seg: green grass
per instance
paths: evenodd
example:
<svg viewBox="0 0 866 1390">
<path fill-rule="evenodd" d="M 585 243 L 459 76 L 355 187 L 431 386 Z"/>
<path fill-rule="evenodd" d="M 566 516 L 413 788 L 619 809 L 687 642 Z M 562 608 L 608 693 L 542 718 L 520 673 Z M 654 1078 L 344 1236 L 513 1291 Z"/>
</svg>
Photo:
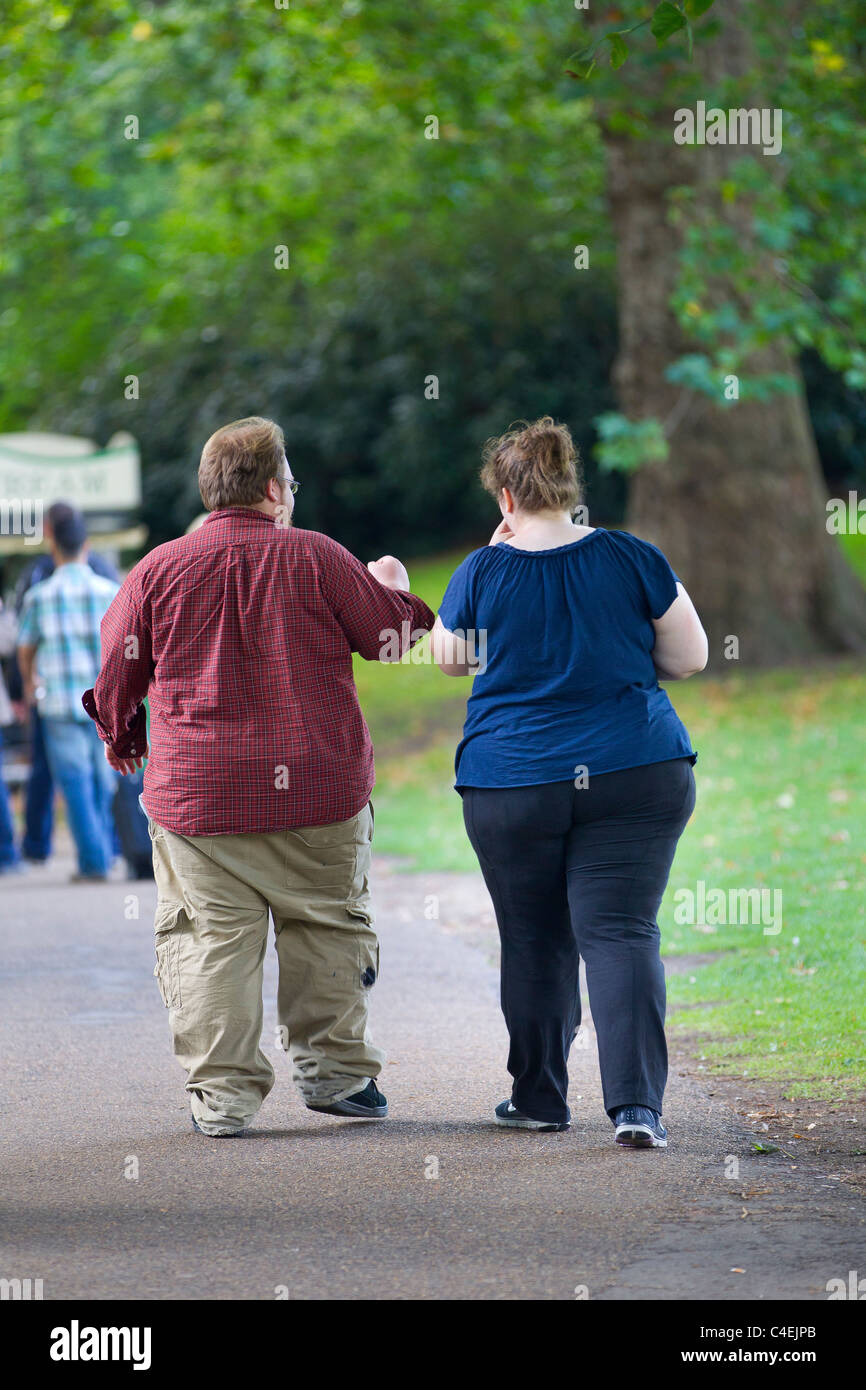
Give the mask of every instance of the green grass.
<svg viewBox="0 0 866 1390">
<path fill-rule="evenodd" d="M 787 1095 L 822 1095 L 856 1091 L 866 1084 L 862 1007 L 866 975 L 866 862 L 864 828 L 866 801 L 863 718 L 866 683 L 860 670 L 850 664 L 692 683 L 673 694 L 698 750 L 698 807 L 681 843 L 659 920 L 667 953 L 723 952 L 715 962 L 670 979 L 670 1004 L 692 1006 L 672 1016 L 672 1033 L 699 1035 L 706 1060 L 714 1071 L 784 1080 Z M 679 926 L 675 920 L 675 892 L 694 887 L 701 878 L 710 889 L 764 888 L 781 891 L 781 931 L 765 935 L 763 924 Z"/>
<path fill-rule="evenodd" d="M 355 679 L 361 702 L 378 752 L 420 743 L 426 745 L 431 731 L 441 733 L 443 728 L 460 731 L 470 681 L 446 677 L 429 661 L 429 639 L 424 637 L 402 662 L 385 665 L 355 657 Z M 409 573 L 412 590 L 436 612 L 450 576 L 464 557 L 462 553 L 410 565 Z"/>
<path fill-rule="evenodd" d="M 659 918 L 667 956 L 718 953 L 716 960 L 670 975 L 671 1033 L 695 1042 L 709 1071 L 775 1079 L 792 1096 L 853 1093 L 866 1087 L 862 1010 L 866 981 L 866 742 L 866 678 L 854 662 L 712 680 L 702 677 L 669 688 L 699 753 L 697 810 L 681 842 Z M 459 738 L 469 681 L 447 679 L 430 664 L 383 666 L 359 662 L 358 685 L 377 749 L 376 844 L 379 853 L 404 856 L 407 869 L 477 870 L 477 864 L 464 834 L 459 796 L 452 790 L 454 749 Z M 695 889 L 699 879 L 710 889 L 780 889 L 782 896 L 781 931 L 765 935 L 763 925 L 677 924 L 675 912 L 677 889 Z M 412 586 L 435 608 L 458 557 L 412 568 Z M 848 537 L 845 545 L 855 563 L 866 562 L 866 537 Z"/>
<path fill-rule="evenodd" d="M 840 537 L 843 548 L 849 563 L 859 575 L 862 581 L 866 584 L 866 534 L 857 533 Z"/>
</svg>

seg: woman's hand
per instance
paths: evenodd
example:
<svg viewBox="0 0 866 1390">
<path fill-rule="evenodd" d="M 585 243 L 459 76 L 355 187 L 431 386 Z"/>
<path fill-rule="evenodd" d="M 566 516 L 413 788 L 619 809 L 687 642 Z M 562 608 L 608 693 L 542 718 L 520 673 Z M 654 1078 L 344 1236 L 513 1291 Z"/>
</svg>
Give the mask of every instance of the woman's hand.
<svg viewBox="0 0 866 1390">
<path fill-rule="evenodd" d="M 514 537 L 514 533 L 507 518 L 503 518 L 493 534 L 489 543 L 492 547 L 502 541 L 506 541 Z"/>
</svg>

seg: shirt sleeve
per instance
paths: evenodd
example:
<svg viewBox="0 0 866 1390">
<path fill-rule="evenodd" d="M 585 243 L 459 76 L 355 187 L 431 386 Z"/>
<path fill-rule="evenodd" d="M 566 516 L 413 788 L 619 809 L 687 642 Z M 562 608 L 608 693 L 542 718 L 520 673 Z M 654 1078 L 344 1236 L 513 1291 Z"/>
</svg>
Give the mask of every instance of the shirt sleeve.
<svg viewBox="0 0 866 1390">
<path fill-rule="evenodd" d="M 18 623 L 15 613 L 4 605 L 0 598 L 0 657 L 6 658 L 14 654 L 18 641 Z M 0 673 L 0 680 L 2 680 L 2 673 Z"/>
<path fill-rule="evenodd" d="M 443 626 L 447 631 L 465 633 L 475 629 L 471 588 L 471 556 L 465 559 L 455 571 L 449 581 L 439 609 L 439 617 Z"/>
<path fill-rule="evenodd" d="M 658 619 L 667 611 L 678 595 L 677 586 L 679 579 L 663 552 L 649 542 L 640 542 L 641 557 L 640 574 L 642 585 L 647 601 L 651 618 Z"/>
<path fill-rule="evenodd" d="M 145 698 L 153 672 L 151 634 L 143 612 L 137 577 L 134 570 L 118 591 L 101 621 L 102 667 L 95 686 L 82 696 L 82 705 L 96 724 L 101 738 L 110 745 L 119 758 L 143 756 L 147 745 Z"/>
<path fill-rule="evenodd" d="M 383 650 L 396 648 L 402 656 L 434 625 L 435 615 L 423 600 L 408 591 L 394 590 L 380 583 L 360 561 L 341 545 L 327 537 L 319 536 L 318 544 L 322 590 L 353 651 L 357 651 L 365 660 L 381 660 Z"/>
<path fill-rule="evenodd" d="M 27 646 L 37 646 L 39 638 L 38 618 L 36 610 L 35 598 L 32 588 L 24 594 L 20 617 L 18 635 L 18 645 Z"/>
</svg>

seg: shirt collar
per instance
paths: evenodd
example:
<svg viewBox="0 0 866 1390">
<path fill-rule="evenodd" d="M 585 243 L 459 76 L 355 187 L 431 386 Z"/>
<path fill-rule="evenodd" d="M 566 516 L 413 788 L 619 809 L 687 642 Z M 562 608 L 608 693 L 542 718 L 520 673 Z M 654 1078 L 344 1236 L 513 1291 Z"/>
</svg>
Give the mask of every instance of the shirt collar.
<svg viewBox="0 0 866 1390">
<path fill-rule="evenodd" d="M 202 525 L 206 525 L 215 520 L 230 516 L 244 518 L 251 520 L 255 523 L 260 521 L 273 526 L 276 521 L 276 517 L 251 507 L 239 506 L 232 506 L 215 510 L 210 513 Z"/>
</svg>

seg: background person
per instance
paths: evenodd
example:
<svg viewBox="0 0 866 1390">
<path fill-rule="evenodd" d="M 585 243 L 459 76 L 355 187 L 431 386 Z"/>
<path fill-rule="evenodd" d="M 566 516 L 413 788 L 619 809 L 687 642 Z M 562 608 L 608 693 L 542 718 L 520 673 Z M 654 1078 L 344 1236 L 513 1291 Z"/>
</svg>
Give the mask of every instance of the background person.
<svg viewBox="0 0 866 1390">
<path fill-rule="evenodd" d="M 19 632 L 18 661 L 27 703 L 38 704 L 48 766 L 63 795 L 78 859 L 78 870 L 72 881 L 102 881 L 107 878 L 114 854 L 114 835 L 111 808 L 117 780 L 116 773 L 106 764 L 97 734 L 81 706 L 81 695 L 99 673 L 100 622 L 118 589 L 116 582 L 95 574 L 86 562 L 87 532 L 82 514 L 73 509 L 54 517 L 50 534 L 54 573 L 30 587 L 23 598 Z"/>
<path fill-rule="evenodd" d="M 503 519 L 487 547 L 468 555 L 449 581 L 433 633 L 433 657 L 448 675 L 470 674 L 474 662 L 460 634 L 486 632 L 486 669 L 476 674 L 455 766 L 466 827 L 492 899 L 501 938 L 501 1000 L 510 1038 L 508 1068 L 514 1079 L 512 1097 L 495 1108 L 501 1125 L 546 1130 L 569 1128 L 567 1056 L 580 1021 L 579 958 L 584 957 L 606 1106 L 619 1143 L 662 1147 L 667 1141 L 660 1114 L 667 1073 L 664 976 L 656 917 L 678 840 L 695 804 L 691 741 L 657 678 L 682 678 L 704 668 L 707 640 L 689 597 L 660 550 L 626 533 L 572 523 L 580 492 L 575 451 L 567 428 L 546 417 L 488 443 L 481 483 L 497 499 Z"/>
<path fill-rule="evenodd" d="M 390 632 L 398 634 L 401 653 L 434 624 L 431 609 L 408 591 L 407 571 L 391 556 L 364 566 L 333 539 L 291 526 L 296 482 L 286 460 L 282 430 L 271 420 L 253 416 L 224 426 L 206 442 L 199 467 L 199 489 L 210 516 L 190 534 L 155 549 L 132 570 L 102 623 L 103 671 L 83 700 L 108 746 L 107 757 L 119 771 L 133 772 L 148 752 L 143 701 L 148 695 L 151 743 L 142 796 L 149 815 L 157 886 L 156 971 L 178 1058 L 185 1071 L 194 1127 L 213 1138 L 243 1134 L 275 1082 L 273 1068 L 261 1049 L 263 961 L 272 913 L 279 965 L 278 1017 L 299 1091 L 309 1109 L 330 1114 L 384 1119 L 388 1103 L 375 1084 L 384 1059 L 368 1033 L 368 998 L 380 966 L 369 893 L 374 755 L 353 679 L 352 652 L 377 661 Z"/>
<path fill-rule="evenodd" d="M 39 704 L 34 702 L 30 710 L 30 767 L 25 796 L 25 822 L 21 853 L 30 862 L 43 863 L 49 858 L 52 850 L 54 785 L 45 749 Z M 51 576 L 56 568 L 52 553 L 36 556 L 23 571 L 15 588 L 14 606 L 20 616 L 25 595 L 34 585 Z M 66 501 L 57 501 L 46 510 L 44 521 L 45 538 L 50 545 L 54 523 L 76 515 L 86 527 L 82 513 Z M 94 573 L 119 584 L 119 573 L 110 560 L 89 548 L 85 555 L 86 563 Z M 20 699 L 23 694 L 19 672 L 16 682 L 13 674 L 13 698 Z"/>
<path fill-rule="evenodd" d="M 11 803 L 3 768 L 3 729 L 15 723 L 15 713 L 8 693 L 3 671 L 0 665 L 0 875 L 21 871 L 21 863 L 15 840 L 15 831 Z M 17 624 L 14 612 L 5 606 L 0 599 L 0 661 L 10 656 L 15 650 L 17 635 Z"/>
</svg>

